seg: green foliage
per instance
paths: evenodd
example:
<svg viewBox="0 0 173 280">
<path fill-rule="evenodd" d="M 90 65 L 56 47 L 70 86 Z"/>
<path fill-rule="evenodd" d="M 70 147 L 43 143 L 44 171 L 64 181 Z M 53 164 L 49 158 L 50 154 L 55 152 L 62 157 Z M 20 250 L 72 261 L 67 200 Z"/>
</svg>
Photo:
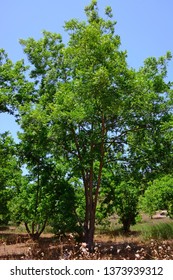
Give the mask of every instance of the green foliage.
<svg viewBox="0 0 173 280">
<path fill-rule="evenodd" d="M 16 187 L 20 184 L 21 172 L 18 165 L 16 156 L 15 155 L 15 145 L 13 140 L 11 136 L 10 136 L 7 131 L 6 133 L 0 134 L 0 206 L 1 204 L 0 211 L 0 224 L 5 223 L 3 224 L 7 224 L 10 218 L 10 214 L 8 208 L 8 201 L 12 198 L 13 194 L 13 190 L 15 186 Z"/>
<path fill-rule="evenodd" d="M 12 220 L 19 224 L 22 222 L 29 223 L 39 224 L 44 223 L 44 222 L 50 214 L 48 208 L 47 210 L 47 205 L 50 204 L 50 199 L 51 201 L 50 194 L 43 188 L 41 189 L 42 193 L 42 197 L 40 194 L 40 188 L 38 191 L 38 187 L 36 183 L 30 183 L 29 181 L 29 177 L 28 179 L 27 176 L 23 178 L 21 186 L 19 190 L 17 190 L 9 204 L 9 208 L 11 211 L 11 216 Z M 39 196 L 39 203 L 38 200 L 38 194 Z"/>
<path fill-rule="evenodd" d="M 83 230 L 83 226 L 84 216 L 82 219 L 80 208 L 84 207 L 84 203 L 83 205 L 81 201 L 82 200 L 84 196 L 85 195 L 79 192 L 82 191 L 71 186 L 73 185 L 66 184 L 59 193 L 59 194 L 56 199 L 54 210 L 51 217 L 50 222 L 51 227 L 52 225 L 53 231 L 56 234 L 77 233 L 80 237 L 82 234 Z"/>
<path fill-rule="evenodd" d="M 155 180 L 151 183 L 149 185 L 147 189 L 144 194 L 144 197 L 141 198 L 141 206 L 143 210 L 151 216 L 155 213 L 155 211 L 160 209 L 164 209 L 168 211 L 168 214 L 172 219 L 173 215 L 173 179 L 171 175 L 167 175 L 165 176 Z"/>
<path fill-rule="evenodd" d="M 104 186 L 101 190 L 100 195 L 100 199 L 98 204 L 97 215 L 99 224 L 106 218 L 116 213 L 119 217 L 119 221 L 122 225 L 125 232 L 127 232 L 130 230 L 130 226 L 135 224 L 139 218 L 138 211 L 139 211 L 138 206 L 138 202 L 140 191 L 140 187 L 137 181 L 133 180 L 133 176 L 130 169 L 128 170 L 126 166 L 121 163 L 113 164 L 109 166 L 113 169 L 109 169 L 105 168 L 104 170 L 102 179 L 103 181 L 103 186 Z"/>
<path fill-rule="evenodd" d="M 23 104 L 30 101 L 32 98 L 32 94 L 34 90 L 34 84 L 30 81 L 27 80 L 27 73 L 28 67 L 24 65 L 24 60 L 16 61 L 18 62 L 14 63 L 8 58 L 8 56 L 3 49 L 0 49 L 0 112 L 7 112 L 11 114 L 16 114 L 16 109 L 18 109 L 19 105 Z"/>
<path fill-rule="evenodd" d="M 38 182 L 32 182 L 28 175 L 23 177 L 22 184 L 19 190 L 14 193 L 14 197 L 10 201 L 8 206 L 11 212 L 11 219 L 18 224 L 22 223 L 22 222 L 26 224 L 30 231 L 30 235 L 32 236 L 42 230 L 44 223 L 52 225 L 54 233 L 78 232 L 80 228 L 78 224 L 77 216 L 75 212 L 76 208 L 75 193 L 73 187 L 64 179 L 59 177 L 54 170 L 54 174 L 49 174 L 50 176 L 54 175 L 54 183 L 49 180 L 46 184 L 41 176 L 40 179 L 40 183 L 38 186 Z"/>
<path fill-rule="evenodd" d="M 72 20 L 65 23 L 65 28 L 69 33 L 70 38 L 67 47 L 63 50 L 64 60 L 66 63 L 66 79 L 63 83 L 59 84 L 55 96 L 55 102 L 51 104 L 51 108 L 52 112 L 49 116 L 52 122 L 51 129 L 51 137 L 60 143 L 59 147 L 63 148 L 64 153 L 71 162 L 71 172 L 82 181 L 85 192 L 85 216 L 84 229 L 86 242 L 93 242 L 94 227 L 96 210 L 99 191 L 103 186 L 102 181 L 103 167 L 105 162 L 108 157 L 112 157 L 116 158 L 118 153 L 124 149 L 126 135 L 122 133 L 127 129 L 123 125 L 124 120 L 123 97 L 125 95 L 124 88 L 124 81 L 126 81 L 126 85 L 131 84 L 134 75 L 134 71 L 128 69 L 126 61 L 126 53 L 119 50 L 120 42 L 120 38 L 114 32 L 114 22 L 108 21 L 99 17 L 96 0 L 85 9 L 87 17 L 87 22 L 85 23 Z M 120 145 L 114 145 L 117 141 L 121 143 Z"/>
<path fill-rule="evenodd" d="M 117 215 L 118 214 L 120 222 L 123 224 L 123 228 L 125 232 L 129 231 L 130 227 L 130 225 L 134 225 L 136 222 L 136 218 L 138 214 L 138 201 L 139 191 L 136 186 L 132 183 L 128 182 L 120 182 L 122 183 L 118 186 L 115 186 L 115 198 L 114 202 Z"/>
<path fill-rule="evenodd" d="M 135 184 L 131 182 L 128 182 L 122 181 L 118 184 L 116 184 L 114 180 L 112 180 L 110 186 L 109 190 L 105 193 L 104 194 L 104 199 L 102 203 L 101 204 L 100 213 L 102 213 L 103 217 L 105 217 L 112 214 L 116 212 L 119 218 L 119 222 L 123 225 L 123 229 L 126 233 L 130 230 L 130 226 L 135 224 L 138 216 L 138 204 L 139 190 Z"/>
</svg>

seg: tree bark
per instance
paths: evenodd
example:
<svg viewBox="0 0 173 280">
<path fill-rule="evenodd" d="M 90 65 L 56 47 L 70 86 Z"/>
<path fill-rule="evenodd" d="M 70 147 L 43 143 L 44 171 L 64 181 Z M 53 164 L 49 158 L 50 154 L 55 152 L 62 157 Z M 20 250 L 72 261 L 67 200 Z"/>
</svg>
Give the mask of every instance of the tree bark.
<svg viewBox="0 0 173 280">
<path fill-rule="evenodd" d="M 88 213 L 87 218 L 85 221 L 84 230 L 84 241 L 85 241 L 90 252 L 93 252 L 94 248 L 94 240 L 95 224 L 95 208 L 93 204 L 91 205 L 93 206 L 87 207 L 86 208 L 86 213 Z"/>
<path fill-rule="evenodd" d="M 85 216 L 85 226 L 84 224 L 85 232 L 85 241 L 87 244 L 88 248 L 90 252 L 93 252 L 94 248 L 94 242 L 95 224 L 96 208 L 98 199 L 99 191 L 101 184 L 102 171 L 103 167 L 104 159 L 104 146 L 106 129 L 105 124 L 105 120 L 104 115 L 102 115 L 101 129 L 101 133 L 100 154 L 100 161 L 96 185 L 94 187 L 94 160 L 93 156 L 94 150 L 94 146 L 95 146 L 93 142 L 91 142 L 90 151 L 91 160 L 90 164 L 89 177 L 87 172 L 87 179 L 86 176 L 84 181 L 85 191 L 86 209 Z"/>
<path fill-rule="evenodd" d="M 43 232 L 46 226 L 47 221 L 46 219 L 42 226 L 40 230 L 39 229 L 35 231 L 37 232 L 34 231 L 33 224 L 32 225 L 32 231 L 30 230 L 28 225 L 25 221 L 25 224 L 24 222 L 26 230 L 32 240 L 38 240 L 40 236 Z M 39 227 L 40 229 L 40 224 Z"/>
</svg>

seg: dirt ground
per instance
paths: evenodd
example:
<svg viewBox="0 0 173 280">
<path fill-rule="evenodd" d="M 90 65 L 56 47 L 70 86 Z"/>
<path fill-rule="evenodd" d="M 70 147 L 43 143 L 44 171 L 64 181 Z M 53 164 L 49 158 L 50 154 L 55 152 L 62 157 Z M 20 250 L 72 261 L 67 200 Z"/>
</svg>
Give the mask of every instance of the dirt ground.
<svg viewBox="0 0 173 280">
<path fill-rule="evenodd" d="M 102 235 L 95 236 L 95 247 L 93 253 L 89 253 L 85 243 L 76 243 L 72 236 L 70 235 L 65 238 L 58 238 L 50 234 L 43 234 L 38 242 L 34 242 L 29 238 L 27 234 L 20 234 L 13 232 L 13 228 L 7 228 L 0 229 L 0 259 L 3 260 L 39 260 L 64 259 L 68 260 L 95 259 L 95 260 L 102 259 L 108 260 L 119 259 L 135 260 L 166 259 L 173 260 L 173 239 L 168 241 L 157 241 L 153 240 L 143 243 L 138 240 L 133 233 L 122 240 L 118 238 L 116 239 L 107 238 Z"/>
</svg>

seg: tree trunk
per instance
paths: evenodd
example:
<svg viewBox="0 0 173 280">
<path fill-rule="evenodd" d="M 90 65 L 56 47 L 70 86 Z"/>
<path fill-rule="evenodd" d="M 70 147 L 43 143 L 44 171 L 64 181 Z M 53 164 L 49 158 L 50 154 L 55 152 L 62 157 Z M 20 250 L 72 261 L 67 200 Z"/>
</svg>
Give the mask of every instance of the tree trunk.
<svg viewBox="0 0 173 280">
<path fill-rule="evenodd" d="M 32 240 L 38 240 L 40 236 L 43 232 L 46 226 L 47 220 L 45 220 L 45 221 L 41 227 L 41 228 L 39 231 L 40 225 L 37 226 L 39 226 L 37 230 L 35 232 L 34 229 L 34 225 L 32 222 L 32 232 L 30 229 L 27 223 L 26 222 L 24 223 L 25 225 L 26 230 Z"/>
<path fill-rule="evenodd" d="M 127 219 L 128 220 L 124 220 L 122 221 L 123 227 L 123 229 L 125 233 L 129 233 L 130 231 L 130 226 L 131 224 L 129 220 Z"/>
<path fill-rule="evenodd" d="M 93 252 L 94 248 L 94 241 L 95 223 L 95 214 L 96 208 L 92 200 L 93 199 L 92 197 L 88 197 L 86 200 L 86 208 L 84 228 L 84 241 L 85 241 L 90 252 Z M 88 198 L 90 198 L 89 200 L 89 204 L 88 202 Z"/>
<path fill-rule="evenodd" d="M 94 241 L 95 225 L 95 212 L 93 208 L 93 212 L 91 214 L 89 229 L 88 234 L 88 238 L 87 242 L 89 251 L 92 252 L 93 252 L 94 248 Z"/>
</svg>

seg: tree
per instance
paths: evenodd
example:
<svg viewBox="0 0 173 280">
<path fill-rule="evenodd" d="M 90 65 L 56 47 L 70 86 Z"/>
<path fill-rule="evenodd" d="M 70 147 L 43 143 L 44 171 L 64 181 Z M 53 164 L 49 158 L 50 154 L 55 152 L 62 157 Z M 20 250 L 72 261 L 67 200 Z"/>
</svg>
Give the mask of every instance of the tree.
<svg viewBox="0 0 173 280">
<path fill-rule="evenodd" d="M 39 110 L 31 108 L 29 110 L 29 103 L 25 106 L 22 106 L 22 112 L 26 112 L 21 116 L 20 121 L 22 132 L 18 133 L 20 142 L 17 146 L 21 165 L 25 165 L 25 173 L 27 169 L 27 174 L 23 176 L 20 187 L 14 188 L 13 198 L 9 204 L 12 219 L 19 224 L 19 223 L 23 222 L 29 235 L 33 239 L 38 239 L 44 230 L 46 225 L 51 223 L 55 233 L 60 232 L 65 233 L 65 231 L 79 231 L 80 227 L 75 213 L 77 201 L 75 195 L 75 189 L 70 183 L 67 175 L 68 171 L 68 166 L 66 162 L 63 162 L 63 158 L 59 159 L 54 157 L 51 152 L 51 146 L 47 135 L 49 130 L 44 121 L 43 115 L 40 115 Z"/>
<path fill-rule="evenodd" d="M 87 20 L 83 22 L 73 19 L 65 23 L 65 29 L 69 36 L 68 45 L 63 44 L 61 36 L 57 34 L 44 31 L 42 39 L 36 41 L 32 38 L 20 41 L 31 65 L 30 72 L 30 78 L 33 82 L 27 81 L 26 76 L 22 80 L 22 86 L 29 87 L 30 96 L 22 103 L 23 98 L 19 101 L 22 92 L 16 97 L 19 114 L 20 125 L 26 130 L 30 114 L 32 116 L 28 131 L 35 146 L 31 155 L 33 157 L 31 166 L 36 170 L 40 169 L 39 161 L 35 159 L 35 155 L 46 160 L 50 155 L 56 161 L 68 162 L 69 166 L 66 175 L 76 179 L 82 183 L 85 197 L 85 214 L 83 226 L 83 238 L 91 251 L 93 247 L 96 213 L 100 193 L 104 186 L 103 174 L 105 169 L 109 170 L 113 165 L 118 166 L 121 162 L 124 168 L 132 175 L 132 180 L 122 180 L 126 183 L 118 182 L 123 195 L 126 184 L 132 189 L 131 182 L 144 178 L 146 169 L 152 165 L 152 159 L 145 164 L 145 154 L 149 159 L 149 151 L 154 154 L 156 147 L 154 143 L 158 136 L 163 123 L 169 119 L 170 111 L 167 106 L 172 85 L 164 81 L 167 69 L 167 61 L 171 59 L 170 53 L 158 60 L 151 58 L 146 60 L 143 67 L 137 71 L 128 67 L 126 60 L 128 54 L 120 49 L 120 37 L 116 35 L 115 30 L 116 22 L 112 21 L 112 12 L 110 7 L 106 8 L 105 13 L 106 19 L 99 17 L 97 1 L 93 0 L 85 9 Z M 23 144 L 29 147 L 30 138 L 23 138 Z M 30 148 L 26 150 L 28 157 L 26 161 L 30 162 Z M 154 163 L 156 168 L 160 163 L 159 155 Z M 163 151 L 160 137 L 157 146 Z M 36 135 L 38 135 L 38 143 L 34 143 Z M 45 140 L 43 131 L 47 131 Z M 38 127 L 35 134 L 34 126 Z"/>
<path fill-rule="evenodd" d="M 96 1 L 92 1 L 91 5 L 85 8 L 88 20 L 88 24 L 74 20 L 69 21 L 65 25 L 65 30 L 70 32 L 70 39 L 67 47 L 64 47 L 60 36 L 44 32 L 44 38 L 37 42 L 31 38 L 27 40 L 21 40 L 24 50 L 33 66 L 30 76 L 35 79 L 37 100 L 33 104 L 42 115 L 40 122 L 47 121 L 47 127 L 49 127 L 49 138 L 52 143 L 51 151 L 57 156 L 61 155 L 71 162 L 71 174 L 78 177 L 83 182 L 86 206 L 85 211 L 84 234 L 84 239 L 91 250 L 93 247 L 93 241 L 95 225 L 95 218 L 97 202 L 101 183 L 103 165 L 108 153 L 112 150 L 116 153 L 123 150 L 123 144 L 118 141 L 124 128 L 121 124 L 123 123 L 123 97 L 125 89 L 132 79 L 134 75 L 133 71 L 127 69 L 126 57 L 126 53 L 118 50 L 120 43 L 120 37 L 114 34 L 114 22 L 100 18 L 98 14 Z M 106 8 L 106 16 L 111 17 L 111 9 Z M 20 113 L 24 107 L 20 106 Z M 119 144 L 115 145 L 116 140 Z"/>
<path fill-rule="evenodd" d="M 14 187 L 19 185 L 20 184 L 21 172 L 18 165 L 15 148 L 15 144 L 14 141 L 7 131 L 6 133 L 0 134 L 0 159 L 1 157 L 0 164 L 0 206 L 1 204 L 0 211 L 0 224 L 7 224 L 10 219 L 10 213 L 8 207 L 8 203 L 11 198 L 12 198 L 13 194 L 13 189 Z"/>
<path fill-rule="evenodd" d="M 162 177 L 157 179 L 150 183 L 144 194 L 144 195 L 141 199 L 141 203 L 142 209 L 152 217 L 152 216 L 155 212 L 155 211 L 163 209 L 168 211 L 168 214 L 172 219 L 173 215 L 173 179 L 171 175 L 166 175 Z"/>
<path fill-rule="evenodd" d="M 114 202 L 116 211 L 119 217 L 119 221 L 122 223 L 124 232 L 129 232 L 130 228 L 130 226 L 136 224 L 136 220 L 138 213 L 139 215 L 138 208 L 138 203 L 139 191 L 138 189 L 133 183 L 129 182 L 124 182 L 122 181 L 120 185 L 115 187 L 115 198 Z"/>
<path fill-rule="evenodd" d="M 133 111 L 130 120 L 134 121 L 133 128 L 128 134 L 128 144 L 127 151 L 129 159 L 128 158 L 129 167 L 132 173 L 132 177 L 143 185 L 143 191 L 144 191 L 149 181 L 152 181 L 162 174 L 167 174 L 171 172 L 173 166 L 172 155 L 171 125 L 172 115 L 172 92 L 173 94 L 172 83 L 166 81 L 167 73 L 167 65 L 171 58 L 170 52 L 167 52 L 165 56 L 160 57 L 157 59 L 153 57 L 149 58 L 144 61 L 144 66 L 140 68 L 137 74 L 138 78 L 138 90 L 142 93 L 135 97 L 141 101 L 136 105 L 141 107 L 141 109 Z M 145 105 L 149 106 L 147 111 Z M 135 102 L 132 99 L 131 102 Z M 139 129 L 143 127 L 145 129 Z"/>
<path fill-rule="evenodd" d="M 66 67 L 66 80 L 58 86 L 55 97 L 56 103 L 52 105 L 52 112 L 51 116 L 52 124 L 51 132 L 52 138 L 57 139 L 57 134 L 60 139 L 63 150 L 66 152 L 67 159 L 71 161 L 72 165 L 72 172 L 82 180 L 85 192 L 85 203 L 84 239 L 88 246 L 92 251 L 95 226 L 95 220 L 96 210 L 99 193 L 102 183 L 102 173 L 105 162 L 108 158 L 108 154 L 114 154 L 123 151 L 124 145 L 123 140 L 119 141 L 124 130 L 123 121 L 123 97 L 125 88 L 132 79 L 134 74 L 132 70 L 127 70 L 126 53 L 118 50 L 120 43 L 120 37 L 114 34 L 114 22 L 100 18 L 98 14 L 96 1 L 92 1 L 91 5 L 85 9 L 88 20 L 88 24 L 74 20 L 69 21 L 65 25 L 65 29 L 70 33 L 70 37 L 68 45 L 64 50 L 64 59 Z M 112 15 L 106 9 L 108 16 Z M 126 85 L 123 83 L 126 79 Z"/>
<path fill-rule="evenodd" d="M 139 183 L 134 181 L 133 177 L 129 170 L 126 167 L 119 163 L 120 164 L 113 164 L 109 165 L 109 169 L 105 169 L 105 172 L 103 172 L 103 179 L 102 177 L 104 188 L 101 189 L 99 203 L 98 207 L 101 218 L 106 218 L 116 213 L 118 215 L 119 221 L 122 225 L 123 230 L 126 234 L 130 230 L 130 226 L 136 224 L 137 217 L 139 213 L 138 204 L 139 197 L 140 191 L 140 187 Z"/>
<path fill-rule="evenodd" d="M 38 176 L 34 176 L 34 172 L 27 175 L 23 176 L 20 187 L 15 189 L 13 192 L 13 196 L 9 202 L 8 200 L 8 206 L 10 210 L 11 214 L 11 220 L 18 224 L 24 223 L 26 230 L 31 238 L 37 241 L 47 225 L 51 225 L 55 234 L 64 234 L 68 232 L 80 233 L 80 226 L 77 219 L 75 211 L 77 206 L 75 205 L 76 201 L 75 196 L 75 192 L 73 188 L 65 178 L 61 175 L 61 171 L 55 169 L 50 171 L 51 167 L 47 165 Z"/>
<path fill-rule="evenodd" d="M 161 76 L 157 77 L 157 71 L 147 71 L 148 66 L 143 68 L 138 72 L 127 68 L 126 53 L 119 50 L 120 42 L 119 36 L 115 35 L 115 22 L 111 21 L 111 8 L 106 8 L 107 21 L 99 17 L 97 5 L 97 1 L 92 1 L 90 5 L 86 7 L 87 23 L 74 20 L 65 23 L 65 29 L 69 34 L 69 41 L 67 47 L 63 45 L 60 36 L 44 32 L 44 38 L 37 42 L 32 39 L 21 41 L 24 46 L 24 50 L 34 67 L 30 75 L 37 81 L 37 101 L 34 105 L 43 113 L 42 118 L 46 119 L 49 127 L 49 136 L 52 142 L 52 150 L 54 154 L 61 155 L 71 162 L 71 173 L 83 181 L 86 204 L 85 208 L 84 239 L 92 251 L 95 225 L 95 217 L 98 198 L 100 190 L 103 186 L 102 179 L 103 167 L 110 161 L 129 160 L 127 146 L 129 141 L 133 142 L 130 137 L 137 132 L 146 131 L 150 121 L 148 117 L 148 110 L 152 111 L 151 100 L 153 105 L 158 98 L 156 90 L 162 86 Z M 147 65 L 154 65 L 157 70 L 158 63 L 149 61 Z"/>
</svg>

